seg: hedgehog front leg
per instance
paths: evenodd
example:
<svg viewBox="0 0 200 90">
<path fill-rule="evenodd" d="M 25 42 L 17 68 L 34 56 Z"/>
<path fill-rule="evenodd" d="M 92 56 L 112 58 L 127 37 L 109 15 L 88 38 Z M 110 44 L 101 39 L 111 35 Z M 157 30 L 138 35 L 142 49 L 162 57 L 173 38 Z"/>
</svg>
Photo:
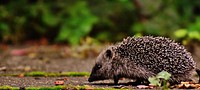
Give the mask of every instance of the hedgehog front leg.
<svg viewBox="0 0 200 90">
<path fill-rule="evenodd" d="M 119 75 L 115 75 L 113 76 L 114 80 L 114 84 L 117 85 L 120 78 Z"/>
</svg>

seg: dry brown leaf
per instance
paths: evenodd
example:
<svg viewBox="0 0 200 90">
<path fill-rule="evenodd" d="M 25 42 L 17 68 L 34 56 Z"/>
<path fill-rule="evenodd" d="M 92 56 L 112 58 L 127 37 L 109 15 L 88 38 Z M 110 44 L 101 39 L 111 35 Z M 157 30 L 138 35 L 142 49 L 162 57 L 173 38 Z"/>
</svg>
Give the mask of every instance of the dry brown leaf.
<svg viewBox="0 0 200 90">
<path fill-rule="evenodd" d="M 27 50 L 23 49 L 14 49 L 16 50 L 12 50 L 10 53 L 11 55 L 18 56 L 22 56 L 27 54 Z"/>
<path fill-rule="evenodd" d="M 142 89 L 148 89 L 149 87 L 150 86 L 142 85 L 137 85 L 137 88 Z"/>
<path fill-rule="evenodd" d="M 56 86 L 59 85 L 64 85 L 64 81 L 58 80 L 59 81 L 55 81 L 54 83 Z"/>
<path fill-rule="evenodd" d="M 22 73 L 17 76 L 20 78 L 24 77 L 24 73 Z"/>
<path fill-rule="evenodd" d="M 200 84 L 188 82 L 181 82 L 181 84 L 177 85 L 176 88 L 183 89 L 195 89 L 200 88 Z"/>
</svg>

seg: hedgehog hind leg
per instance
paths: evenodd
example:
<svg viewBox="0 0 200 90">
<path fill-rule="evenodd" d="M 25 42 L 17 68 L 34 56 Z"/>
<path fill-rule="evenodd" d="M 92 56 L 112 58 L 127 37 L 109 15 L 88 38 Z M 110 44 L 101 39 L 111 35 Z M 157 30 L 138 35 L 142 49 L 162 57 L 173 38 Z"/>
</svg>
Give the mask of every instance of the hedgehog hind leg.
<svg viewBox="0 0 200 90">
<path fill-rule="evenodd" d="M 179 84 L 182 82 L 193 82 L 191 75 L 192 75 L 191 72 L 185 72 L 185 74 L 180 74 L 172 75 L 172 77 L 168 80 L 170 84 L 170 85 L 174 85 Z"/>
<path fill-rule="evenodd" d="M 200 83 L 200 69 L 197 68 L 196 71 L 199 77 L 199 79 L 198 83 Z"/>
<path fill-rule="evenodd" d="M 170 79 L 169 82 L 170 85 L 176 85 L 180 83 L 179 81 L 173 80 Z M 162 84 L 163 86 L 163 83 Z"/>
<path fill-rule="evenodd" d="M 119 80 L 121 77 L 120 75 L 115 75 L 113 76 L 114 82 L 114 84 L 117 85 Z"/>
</svg>

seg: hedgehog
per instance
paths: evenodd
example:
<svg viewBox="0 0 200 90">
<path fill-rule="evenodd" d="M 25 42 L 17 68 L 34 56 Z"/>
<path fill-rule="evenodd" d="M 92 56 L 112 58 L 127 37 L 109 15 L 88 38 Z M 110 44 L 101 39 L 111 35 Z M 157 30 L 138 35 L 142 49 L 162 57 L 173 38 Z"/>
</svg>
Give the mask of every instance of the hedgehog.
<svg viewBox="0 0 200 90">
<path fill-rule="evenodd" d="M 168 80 L 170 84 L 177 84 L 183 81 L 191 81 L 192 79 L 192 72 L 195 71 L 200 75 L 200 70 L 196 68 L 196 64 L 193 59 L 190 53 L 183 46 L 178 43 L 175 42 L 175 41 L 165 37 L 161 37 L 157 36 L 158 37 L 148 36 L 138 37 L 132 36 L 134 37 L 128 37 L 124 39 L 122 40 L 124 41 L 109 46 L 104 50 L 100 53 L 96 60 L 94 67 L 93 67 L 89 78 L 88 79 L 89 82 L 97 81 L 99 80 L 114 79 L 114 84 L 118 84 L 119 79 L 122 78 L 134 79 L 137 82 L 148 82 L 148 78 L 156 75 L 160 72 L 162 71 L 166 71 L 171 74 L 171 76 L 169 80 Z"/>
</svg>

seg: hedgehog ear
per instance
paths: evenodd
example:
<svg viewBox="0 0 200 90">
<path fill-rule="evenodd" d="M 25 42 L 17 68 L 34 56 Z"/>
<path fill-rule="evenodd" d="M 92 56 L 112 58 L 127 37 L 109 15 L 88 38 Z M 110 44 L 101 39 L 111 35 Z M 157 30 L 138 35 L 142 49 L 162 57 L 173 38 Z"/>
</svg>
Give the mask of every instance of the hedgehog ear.
<svg viewBox="0 0 200 90">
<path fill-rule="evenodd" d="M 107 50 L 106 51 L 105 56 L 110 59 L 113 57 L 113 52 L 109 49 Z"/>
</svg>

